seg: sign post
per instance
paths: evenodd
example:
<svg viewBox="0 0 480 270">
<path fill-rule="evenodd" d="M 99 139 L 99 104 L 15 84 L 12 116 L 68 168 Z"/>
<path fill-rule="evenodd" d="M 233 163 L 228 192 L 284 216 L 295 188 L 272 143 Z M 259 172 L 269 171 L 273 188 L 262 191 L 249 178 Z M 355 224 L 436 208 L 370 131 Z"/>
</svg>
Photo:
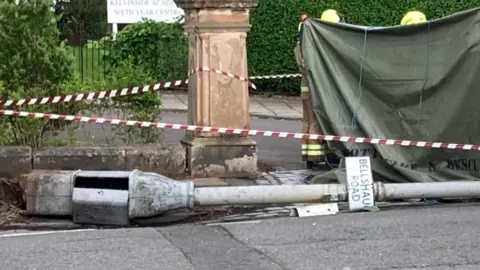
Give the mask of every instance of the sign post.
<svg viewBox="0 0 480 270">
<path fill-rule="evenodd" d="M 374 195 L 374 189 L 372 173 L 370 159 L 370 157 L 367 156 L 363 157 L 346 157 L 345 160 L 347 183 L 349 208 L 353 211 L 366 209 L 370 208 L 375 206 Z"/>
<path fill-rule="evenodd" d="M 116 36 L 118 32 L 118 25 L 119 24 L 115 23 L 113 24 L 112 25 L 112 34 L 113 40 L 116 40 Z"/>
</svg>

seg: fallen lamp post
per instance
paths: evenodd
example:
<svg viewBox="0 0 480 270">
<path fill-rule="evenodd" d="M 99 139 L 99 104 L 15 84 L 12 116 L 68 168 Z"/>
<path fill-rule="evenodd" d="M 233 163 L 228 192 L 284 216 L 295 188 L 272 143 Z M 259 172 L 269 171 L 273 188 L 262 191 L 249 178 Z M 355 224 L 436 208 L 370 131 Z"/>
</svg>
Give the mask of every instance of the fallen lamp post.
<svg viewBox="0 0 480 270">
<path fill-rule="evenodd" d="M 78 223 L 113 225 L 128 225 L 131 219 L 161 215 L 172 210 L 186 208 L 191 209 L 195 206 L 270 204 L 348 202 L 348 187 L 344 184 L 284 185 L 267 185 L 223 187 L 195 187 L 193 181 L 177 181 L 159 174 L 139 171 L 79 171 L 49 171 L 27 178 L 26 189 L 26 211 L 27 215 L 72 216 L 73 222 Z M 480 197 L 480 182 L 474 181 L 456 181 L 452 182 L 416 183 L 389 184 L 377 182 L 373 185 L 374 201 L 385 201 L 403 199 L 432 198 L 451 198 Z"/>
</svg>

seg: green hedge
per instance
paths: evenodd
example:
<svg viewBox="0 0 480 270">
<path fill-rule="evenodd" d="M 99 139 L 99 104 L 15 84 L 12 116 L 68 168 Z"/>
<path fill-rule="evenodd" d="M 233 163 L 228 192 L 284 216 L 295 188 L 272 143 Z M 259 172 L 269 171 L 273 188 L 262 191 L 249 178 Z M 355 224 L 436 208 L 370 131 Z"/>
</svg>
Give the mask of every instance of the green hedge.
<svg viewBox="0 0 480 270">
<path fill-rule="evenodd" d="M 187 61 L 188 57 L 188 41 L 182 26 L 179 22 L 171 23 L 158 23 L 152 20 L 143 20 L 142 22 L 128 25 L 117 34 L 116 39 L 110 48 L 110 54 L 106 55 L 105 60 L 109 65 L 114 66 L 130 59 L 133 64 L 142 68 L 149 73 L 148 75 L 158 81 L 165 81 L 185 77 L 188 69 Z"/>
<path fill-rule="evenodd" d="M 409 10 L 416 9 L 420 10 L 426 14 L 428 19 L 439 18 L 460 11 L 480 6 L 480 0 L 405 0 L 399 1 L 387 0 L 260 0 L 260 6 L 251 11 L 251 20 L 252 28 L 247 41 L 249 68 L 249 76 L 285 73 L 297 73 L 298 70 L 294 61 L 293 51 L 295 44 L 299 13 L 308 12 L 311 17 L 319 17 L 322 11 L 329 8 L 335 9 L 344 14 L 348 23 L 376 26 L 398 25 L 404 13 Z M 283 79 L 281 80 L 268 80 L 255 82 L 259 89 L 266 91 L 272 91 L 285 93 L 298 91 L 299 85 L 298 79 Z"/>
</svg>

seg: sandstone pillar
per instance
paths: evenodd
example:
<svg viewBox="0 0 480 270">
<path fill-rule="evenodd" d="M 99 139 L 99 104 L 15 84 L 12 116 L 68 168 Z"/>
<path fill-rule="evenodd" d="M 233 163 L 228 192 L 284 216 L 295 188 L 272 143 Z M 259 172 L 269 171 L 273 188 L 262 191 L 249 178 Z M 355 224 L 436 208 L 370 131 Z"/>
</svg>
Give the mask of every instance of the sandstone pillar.
<svg viewBox="0 0 480 270">
<path fill-rule="evenodd" d="M 199 67 L 208 67 L 248 77 L 247 65 L 246 36 L 250 28 L 249 19 L 249 9 L 257 6 L 259 0 L 174 0 L 178 6 L 185 11 L 185 30 L 188 34 L 189 42 L 189 70 Z M 248 86 L 246 82 L 209 72 L 200 72 L 193 75 L 189 78 L 188 122 L 194 125 L 236 128 L 249 128 Z M 187 131 L 185 137 L 182 141 L 187 151 L 187 167 L 193 176 L 230 176 L 237 177 L 252 176 L 256 173 L 257 165 L 256 143 L 248 136 L 218 134 L 213 132 L 203 133 Z"/>
</svg>

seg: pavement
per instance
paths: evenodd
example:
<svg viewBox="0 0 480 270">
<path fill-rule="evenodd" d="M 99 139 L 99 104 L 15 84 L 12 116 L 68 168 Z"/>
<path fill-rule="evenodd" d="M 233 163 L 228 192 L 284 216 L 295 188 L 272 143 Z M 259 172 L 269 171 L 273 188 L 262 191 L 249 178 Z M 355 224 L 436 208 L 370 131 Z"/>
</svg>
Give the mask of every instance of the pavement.
<svg viewBox="0 0 480 270">
<path fill-rule="evenodd" d="M 281 96 L 268 98 L 260 96 L 253 96 L 251 95 L 249 99 L 250 111 L 250 115 L 257 117 L 279 119 L 298 120 L 302 120 L 302 109 L 301 100 L 297 97 L 287 97 Z M 162 93 L 163 111 L 166 112 L 186 112 L 188 109 L 188 96 L 186 93 L 178 92 L 168 92 L 163 94 Z"/>
<path fill-rule="evenodd" d="M 301 161 L 301 143 L 300 139 L 253 136 L 251 138 L 257 142 L 258 155 L 258 159 L 260 163 L 273 167 L 279 167 L 285 169 L 300 169 L 304 168 L 304 162 Z M 82 123 L 80 127 L 76 130 L 72 134 L 76 140 L 100 145 L 111 144 L 120 145 L 124 143 L 117 138 L 116 140 L 105 140 L 112 137 L 112 126 L 89 123 Z M 290 132 L 297 132 L 301 131 L 301 121 L 280 119 L 260 118 L 251 115 L 250 126 L 253 129 Z M 162 117 L 158 121 L 166 123 L 184 124 L 188 123 L 186 113 L 169 111 L 162 113 Z M 181 130 L 163 129 L 163 140 L 165 144 L 179 143 L 184 136 L 185 131 Z M 122 118 L 122 117 L 112 113 L 110 114 L 97 115 L 98 117 L 115 118 Z M 66 131 L 59 134 L 57 138 L 69 138 L 69 134 Z"/>
<path fill-rule="evenodd" d="M 205 225 L 195 224 L 155 228 L 135 228 L 119 229 L 39 232 L 11 231 L 0 232 L 0 259 L 3 269 L 88 270 L 92 269 L 117 270 L 125 269 L 200 270 L 230 269 L 235 270 L 273 270 L 277 269 L 308 270 L 358 270 L 392 269 L 407 270 L 445 270 L 449 269 L 466 270 L 480 269 L 479 244 L 480 233 L 478 205 L 472 204 L 447 205 L 387 208 L 375 213 L 343 213 L 331 216 L 300 218 L 275 218 L 236 223 L 226 223 Z"/>
</svg>

